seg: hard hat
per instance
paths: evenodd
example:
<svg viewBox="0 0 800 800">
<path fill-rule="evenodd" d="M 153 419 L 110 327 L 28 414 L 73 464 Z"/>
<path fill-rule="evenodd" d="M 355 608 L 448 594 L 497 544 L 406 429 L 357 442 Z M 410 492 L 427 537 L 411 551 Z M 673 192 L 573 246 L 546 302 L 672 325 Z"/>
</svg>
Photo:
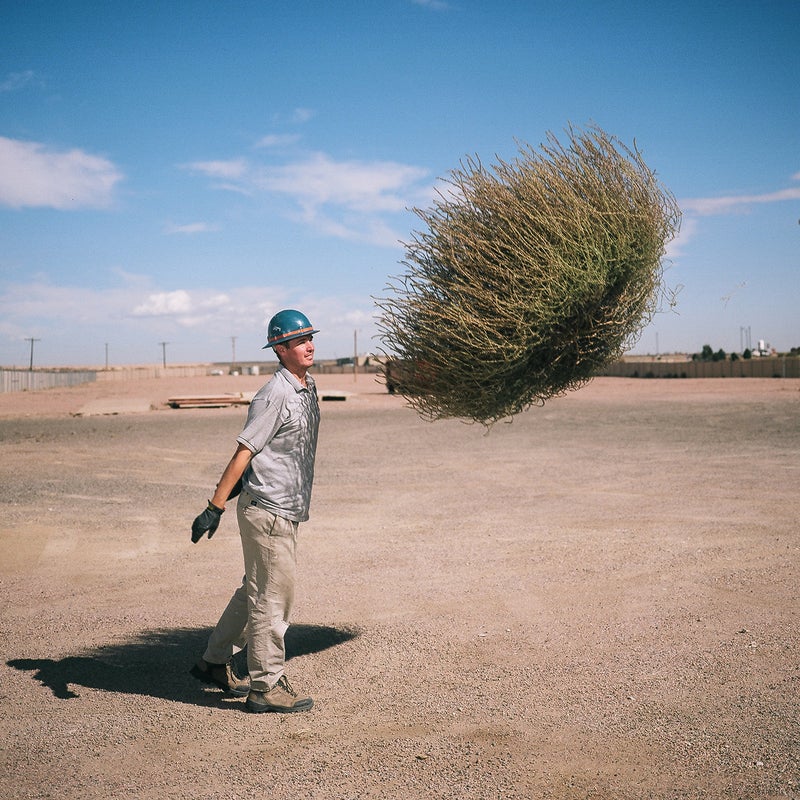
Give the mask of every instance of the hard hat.
<svg viewBox="0 0 800 800">
<path fill-rule="evenodd" d="M 269 323 L 267 331 L 268 342 L 262 349 L 269 348 L 296 338 L 317 333 L 306 316 L 300 312 L 292 309 L 287 309 L 279 312 L 273 316 Z"/>
</svg>

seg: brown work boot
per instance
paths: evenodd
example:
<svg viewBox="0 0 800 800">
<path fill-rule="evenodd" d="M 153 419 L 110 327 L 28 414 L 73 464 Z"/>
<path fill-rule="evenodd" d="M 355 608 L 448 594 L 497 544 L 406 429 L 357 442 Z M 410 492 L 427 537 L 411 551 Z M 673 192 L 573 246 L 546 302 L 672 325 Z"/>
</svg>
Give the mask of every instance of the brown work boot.
<svg viewBox="0 0 800 800">
<path fill-rule="evenodd" d="M 238 677 L 233 669 L 231 661 L 223 664 L 212 664 L 201 658 L 190 670 L 190 674 L 202 682 L 213 684 L 230 694 L 239 697 L 247 695 L 249 691 L 249 679 Z"/>
<path fill-rule="evenodd" d="M 291 713 L 311 710 L 314 701 L 309 697 L 300 698 L 290 685 L 288 680 L 284 675 L 277 682 L 268 692 L 250 690 L 246 703 L 247 710 L 256 713 L 266 712 Z"/>
</svg>

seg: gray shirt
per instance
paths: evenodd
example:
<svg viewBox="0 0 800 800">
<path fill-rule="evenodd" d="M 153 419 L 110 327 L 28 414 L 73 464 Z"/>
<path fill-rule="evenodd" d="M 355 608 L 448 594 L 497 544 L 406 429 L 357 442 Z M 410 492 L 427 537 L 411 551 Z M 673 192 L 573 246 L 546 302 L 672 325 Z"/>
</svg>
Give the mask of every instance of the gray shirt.
<svg viewBox="0 0 800 800">
<path fill-rule="evenodd" d="M 275 514 L 293 521 L 302 522 L 308 520 L 319 422 L 319 408 L 315 384 L 311 375 L 306 375 L 306 388 L 287 370 L 281 366 L 274 375 L 255 395 L 249 407 L 247 421 L 237 441 L 255 453 L 243 476 L 243 489 L 255 498 L 261 506 Z"/>
</svg>

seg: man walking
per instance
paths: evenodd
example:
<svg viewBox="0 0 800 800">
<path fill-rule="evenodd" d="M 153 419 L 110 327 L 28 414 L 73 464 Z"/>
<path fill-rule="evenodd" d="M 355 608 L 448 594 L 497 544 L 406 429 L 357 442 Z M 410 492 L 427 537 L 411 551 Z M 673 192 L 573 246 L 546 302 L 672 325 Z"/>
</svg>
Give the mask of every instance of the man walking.
<svg viewBox="0 0 800 800">
<path fill-rule="evenodd" d="M 211 635 L 202 658 L 190 671 L 197 679 L 214 684 L 236 696 L 247 696 L 246 706 L 249 711 L 290 713 L 309 710 L 313 704 L 312 698 L 298 696 L 285 675 L 285 634 L 288 627 L 294 593 L 298 523 L 308 520 L 319 422 L 319 406 L 313 377 L 307 373 L 314 361 L 313 335 L 317 333 L 305 315 L 295 310 L 282 310 L 269 323 L 265 348 L 272 347 L 280 362 L 279 370 L 254 396 L 234 454 L 224 470 L 206 510 L 195 519 L 192 528 L 192 543 L 216 531 L 227 501 L 238 493 L 237 514 L 245 565 L 245 575 L 241 586 L 235 591 Z M 230 664 L 235 648 L 246 645 L 249 682 L 236 676 Z"/>
</svg>

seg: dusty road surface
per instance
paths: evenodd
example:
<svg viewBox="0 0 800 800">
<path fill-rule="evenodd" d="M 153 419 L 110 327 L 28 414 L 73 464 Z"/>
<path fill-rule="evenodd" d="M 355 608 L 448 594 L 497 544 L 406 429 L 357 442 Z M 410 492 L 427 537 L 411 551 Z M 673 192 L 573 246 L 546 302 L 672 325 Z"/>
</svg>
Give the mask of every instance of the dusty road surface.
<svg viewBox="0 0 800 800">
<path fill-rule="evenodd" d="M 300 529 L 298 600 L 289 639 L 289 678 L 317 702 L 310 714 L 248 715 L 242 702 L 201 686 L 187 673 L 243 570 L 234 512 L 227 513 L 215 538 L 191 545 L 188 532 L 233 449 L 245 408 L 178 410 L 164 406 L 170 395 L 257 389 L 265 376 L 142 381 L 0 396 L 0 709 L 0 796 L 8 800 L 138 798 L 153 800 L 424 798 L 485 799 L 800 798 L 800 513 L 800 380 L 602 380 L 487 431 L 456 421 L 426 423 L 368 376 L 322 376 L 319 387 L 351 392 L 345 401 L 324 402 L 312 519 Z M 87 414 L 102 399 L 115 414 Z"/>
</svg>

